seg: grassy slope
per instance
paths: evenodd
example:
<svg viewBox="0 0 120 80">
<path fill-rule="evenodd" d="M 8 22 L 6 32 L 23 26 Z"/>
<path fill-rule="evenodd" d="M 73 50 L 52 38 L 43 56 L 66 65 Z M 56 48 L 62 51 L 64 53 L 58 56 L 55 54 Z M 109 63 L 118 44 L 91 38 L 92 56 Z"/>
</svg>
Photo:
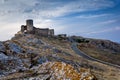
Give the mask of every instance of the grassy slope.
<svg viewBox="0 0 120 80">
<path fill-rule="evenodd" d="M 119 63 L 120 59 L 120 53 L 119 52 L 113 53 L 113 52 L 106 49 L 107 50 L 98 48 L 94 45 L 85 43 L 80 43 L 78 47 L 80 50 L 93 57 L 101 60 L 115 64 L 120 65 L 120 61 Z"/>
<path fill-rule="evenodd" d="M 105 65 L 100 63 L 87 60 L 78 55 L 72 50 L 70 45 L 72 44 L 70 43 L 65 41 L 57 40 L 59 39 L 54 39 L 42 38 L 42 40 L 43 40 L 51 45 L 55 46 L 56 47 L 57 47 L 62 50 L 68 52 L 72 55 L 73 55 L 71 58 L 69 57 L 70 60 L 77 62 L 81 64 L 81 67 L 88 69 L 90 69 L 93 73 L 93 75 L 94 73 L 96 77 L 100 80 L 119 80 L 120 76 L 119 77 L 120 73 L 120 70 L 116 68 L 108 66 L 109 65 Z M 63 57 L 64 57 L 66 58 L 67 56 L 66 57 L 64 56 L 60 56 Z M 117 75 L 116 73 L 117 71 Z"/>
</svg>

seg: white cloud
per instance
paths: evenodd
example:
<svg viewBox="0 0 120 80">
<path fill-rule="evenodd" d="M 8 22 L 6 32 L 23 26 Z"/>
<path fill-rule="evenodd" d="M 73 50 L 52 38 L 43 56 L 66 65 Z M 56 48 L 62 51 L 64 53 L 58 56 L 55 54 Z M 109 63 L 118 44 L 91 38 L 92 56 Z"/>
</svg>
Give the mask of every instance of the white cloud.
<svg viewBox="0 0 120 80">
<path fill-rule="evenodd" d="M 61 33 L 60 32 L 65 30 L 66 28 L 66 26 L 60 24 L 60 23 L 50 19 L 45 19 L 47 20 L 38 20 L 36 21 L 35 19 L 36 23 L 35 21 L 35 26 L 39 27 L 40 28 L 47 28 L 48 27 L 52 29 L 55 29 L 55 34 Z"/>
<path fill-rule="evenodd" d="M 91 14 L 89 15 L 81 15 L 76 17 L 79 18 L 83 18 L 87 19 L 92 18 L 97 18 L 102 17 L 111 16 L 113 14 Z"/>
<path fill-rule="evenodd" d="M 104 29 L 100 31 L 96 31 L 85 33 L 89 35 L 90 34 L 98 34 L 103 33 L 116 31 L 120 31 L 120 27 L 116 27 L 112 28 Z"/>
<path fill-rule="evenodd" d="M 97 23 L 96 25 L 103 25 L 115 23 L 117 20 L 113 19 L 114 20 L 108 20 Z"/>
<path fill-rule="evenodd" d="M 85 35 L 89 36 L 93 35 L 93 37 L 95 33 L 95 35 L 98 34 L 102 34 L 106 33 L 113 32 L 113 33 L 117 31 L 120 31 L 120 26 L 118 26 L 114 27 L 104 28 L 97 30 L 99 29 L 94 29 L 94 31 L 92 30 L 79 30 L 78 28 L 78 31 L 70 32 L 70 34 L 78 34 L 81 35 L 79 34 L 83 35 L 87 36 Z M 98 37 L 98 36 L 97 35 L 97 37 Z"/>
<path fill-rule="evenodd" d="M 100 30 L 102 27 L 103 29 L 107 27 L 110 27 L 111 25 L 115 25 L 118 22 L 118 19 L 110 19 L 109 16 L 107 16 L 108 18 L 106 20 L 104 20 L 105 18 L 104 18 L 105 16 L 101 17 L 100 18 L 98 17 L 95 18 L 95 20 L 92 20 L 93 18 L 92 19 L 90 18 L 91 21 L 94 21 L 91 23 L 91 25 L 88 26 L 90 30 L 91 29 L 94 28 L 94 29 L 99 28 Z M 104 19 L 102 21 L 98 19 Z M 112 15 L 111 15 L 112 16 Z M 85 18 L 86 19 L 86 18 Z M 88 19 L 89 19 L 89 18 Z"/>
<path fill-rule="evenodd" d="M 18 32 L 20 29 L 20 23 L 12 23 L 8 24 L 2 24 L 0 27 L 1 28 L 0 33 L 0 41 L 3 40 L 1 41 L 7 40 L 14 36 L 14 34 Z"/>
</svg>

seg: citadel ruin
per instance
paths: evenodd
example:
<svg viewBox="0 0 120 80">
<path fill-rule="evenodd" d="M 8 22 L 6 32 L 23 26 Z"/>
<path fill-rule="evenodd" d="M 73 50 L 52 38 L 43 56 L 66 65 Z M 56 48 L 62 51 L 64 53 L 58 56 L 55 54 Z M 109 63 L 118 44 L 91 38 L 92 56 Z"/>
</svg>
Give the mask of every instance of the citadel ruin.
<svg viewBox="0 0 120 80">
<path fill-rule="evenodd" d="M 41 36 L 46 36 L 46 37 L 50 36 L 54 36 L 54 29 L 44 28 L 38 28 L 34 27 L 33 22 L 33 20 L 32 19 L 28 19 L 27 21 L 26 19 L 26 25 L 21 25 L 21 33 L 26 33 L 33 34 Z"/>
</svg>

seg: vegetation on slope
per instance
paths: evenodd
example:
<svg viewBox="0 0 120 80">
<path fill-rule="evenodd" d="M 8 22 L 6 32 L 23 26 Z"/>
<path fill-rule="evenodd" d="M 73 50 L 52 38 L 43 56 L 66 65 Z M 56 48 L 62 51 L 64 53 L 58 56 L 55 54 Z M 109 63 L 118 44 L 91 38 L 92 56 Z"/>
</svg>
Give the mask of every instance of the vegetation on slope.
<svg viewBox="0 0 120 80">
<path fill-rule="evenodd" d="M 120 61 L 119 63 L 120 59 L 120 44 L 107 40 L 92 39 L 81 38 L 78 37 L 73 39 L 77 40 L 75 41 L 79 43 L 78 46 L 79 49 L 83 52 L 97 59 L 98 59 L 111 63 L 115 64 L 120 65 Z"/>
<path fill-rule="evenodd" d="M 55 67 L 61 69 L 61 67 L 58 67 L 62 65 L 61 62 L 67 66 L 64 67 L 68 67 L 67 65 L 70 65 L 73 69 L 72 69 L 74 73 L 74 69 L 75 70 L 76 77 L 78 74 L 78 78 L 81 71 L 81 69 L 84 68 L 85 72 L 89 69 L 91 74 L 93 75 L 93 74 L 100 80 L 118 80 L 119 78 L 120 73 L 119 69 L 97 62 L 90 61 L 81 57 L 81 56 L 77 54 L 72 50 L 71 46 L 71 42 L 70 42 L 66 39 L 61 39 L 54 37 L 42 37 L 34 35 L 28 34 L 24 34 L 26 35 L 17 35 L 10 40 L 9 41 L 1 42 L 0 53 L 1 54 L 0 56 L 4 56 L 7 58 L 1 59 L 2 66 L 0 68 L 0 76 L 2 80 L 3 80 L 2 78 L 12 79 L 17 78 L 15 79 L 20 79 L 33 77 L 38 77 L 47 78 L 47 74 L 45 75 L 46 70 L 40 68 L 40 65 L 43 65 L 49 62 L 52 63 L 56 62 L 54 63 L 58 66 L 57 67 Z M 7 61 L 11 62 L 8 64 L 15 66 L 7 66 L 9 65 L 3 62 L 9 62 Z M 38 71 L 44 72 L 44 75 L 39 73 Z M 69 72 L 68 70 L 66 73 L 66 75 L 68 75 L 67 72 Z M 39 67 L 39 71 L 38 68 L 35 67 Z M 15 59 L 16 61 L 16 62 L 14 61 Z M 42 67 L 45 68 L 45 67 L 46 66 Z M 55 68 L 52 69 L 55 70 Z M 117 75 L 116 73 L 117 71 Z M 5 67 L 2 67 L 3 66 Z M 109 74 L 106 74 L 107 73 Z"/>
</svg>

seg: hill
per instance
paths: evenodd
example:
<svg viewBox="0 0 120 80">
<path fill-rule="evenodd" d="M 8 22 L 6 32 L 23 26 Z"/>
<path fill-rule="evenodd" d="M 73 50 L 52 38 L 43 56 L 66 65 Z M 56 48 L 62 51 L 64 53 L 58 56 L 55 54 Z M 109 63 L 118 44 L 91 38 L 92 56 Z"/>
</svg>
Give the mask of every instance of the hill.
<svg viewBox="0 0 120 80">
<path fill-rule="evenodd" d="M 100 60 L 104 61 L 118 65 L 120 65 L 120 61 L 119 63 L 120 59 L 120 44 L 115 42 L 113 42 L 109 40 L 94 39 L 79 37 L 74 37 L 73 39 L 78 42 L 78 48 L 83 52 L 89 55 L 90 56 Z"/>
<path fill-rule="evenodd" d="M 59 36 L 54 35 L 54 30 L 52 29 L 40 29 L 33 26 L 33 22 L 32 20 L 28 20 L 26 24 L 21 26 L 21 31 L 20 31 L 10 40 L 0 42 L 0 80 L 51 80 L 119 80 L 120 78 L 120 67 L 113 66 L 115 65 L 119 65 L 120 64 L 118 60 L 120 59 L 119 57 L 120 53 L 120 44 L 115 43 L 107 40 L 99 40 L 73 36 L 68 37 L 64 34 L 57 35 Z M 103 60 L 105 62 L 113 63 L 113 65 L 112 66 L 108 64 L 99 61 L 95 59 Z M 88 55 L 92 57 L 85 56 Z M 84 52 L 84 55 L 81 53 Z"/>
<path fill-rule="evenodd" d="M 0 42 L 0 65 L 1 63 L 0 70 L 0 79 L 3 80 L 8 80 L 6 79 L 12 80 L 16 80 L 23 79 L 21 80 L 28 79 L 32 79 L 59 80 L 69 79 L 72 80 L 80 80 L 78 79 L 84 80 L 82 79 L 89 80 L 119 80 L 120 70 L 120 69 L 115 67 L 104 64 L 86 59 L 75 53 L 73 49 L 71 48 L 71 44 L 72 44 L 67 37 L 65 38 L 59 37 L 53 36 L 55 37 L 43 37 L 38 35 L 30 34 L 16 34 L 11 40 Z M 116 73 L 117 71 L 117 75 Z"/>
</svg>

